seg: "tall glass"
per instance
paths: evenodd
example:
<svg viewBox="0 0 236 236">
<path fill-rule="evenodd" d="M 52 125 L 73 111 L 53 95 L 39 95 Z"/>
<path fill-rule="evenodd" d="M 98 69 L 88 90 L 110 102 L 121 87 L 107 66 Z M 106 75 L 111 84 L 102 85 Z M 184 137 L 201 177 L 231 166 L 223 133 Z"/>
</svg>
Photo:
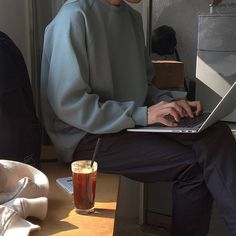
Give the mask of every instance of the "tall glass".
<svg viewBox="0 0 236 236">
<path fill-rule="evenodd" d="M 95 194 L 96 188 L 96 181 L 97 169 L 98 165 L 96 161 L 91 168 L 91 160 L 79 160 L 81 161 L 76 161 L 71 164 L 72 173 L 73 185 L 74 197 L 74 201 L 75 207 L 77 212 L 83 214 L 90 213 L 94 211 Z"/>
</svg>

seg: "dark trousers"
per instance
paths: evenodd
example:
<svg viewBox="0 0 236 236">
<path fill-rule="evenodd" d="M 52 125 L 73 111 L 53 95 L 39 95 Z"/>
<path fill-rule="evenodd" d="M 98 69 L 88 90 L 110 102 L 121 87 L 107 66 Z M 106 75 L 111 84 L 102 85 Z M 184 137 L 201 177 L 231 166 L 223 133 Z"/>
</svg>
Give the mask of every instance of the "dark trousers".
<svg viewBox="0 0 236 236">
<path fill-rule="evenodd" d="M 79 144 L 77 149 L 74 155 L 74 159 L 91 159 L 98 137 L 102 137 L 96 161 L 98 162 L 100 172 L 112 173 L 119 174 L 138 181 L 150 183 L 160 181 L 173 181 L 173 200 L 172 223 L 171 236 L 206 236 L 208 232 L 212 206 L 212 200 L 214 199 L 229 229 L 230 235 L 236 236 L 236 143 L 230 129 L 222 123 L 218 123 L 199 134 L 168 134 L 146 133 L 135 133 L 123 131 L 119 133 L 99 135 L 87 134 Z"/>
</svg>

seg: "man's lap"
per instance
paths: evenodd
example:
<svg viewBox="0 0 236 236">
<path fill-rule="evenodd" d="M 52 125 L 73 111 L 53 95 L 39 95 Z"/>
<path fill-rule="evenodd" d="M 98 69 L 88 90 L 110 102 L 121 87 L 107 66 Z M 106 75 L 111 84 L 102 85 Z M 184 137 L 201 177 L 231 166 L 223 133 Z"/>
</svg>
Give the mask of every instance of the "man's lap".
<svg viewBox="0 0 236 236">
<path fill-rule="evenodd" d="M 118 133 L 98 135 L 94 134 L 87 134 L 79 144 L 74 154 L 74 159 L 91 159 L 98 139 L 100 137 L 101 141 L 97 157 L 97 161 L 99 165 L 99 171 L 103 172 L 119 174 L 141 181 L 149 182 L 173 180 L 177 178 L 179 174 L 191 165 L 197 164 L 199 160 L 196 156 L 196 146 L 200 143 L 204 143 L 210 147 L 214 140 L 219 138 L 222 133 L 227 134 L 228 130 L 226 126 L 222 123 L 218 123 L 199 134 L 169 134 L 147 133 L 136 133 L 124 131 Z"/>
<path fill-rule="evenodd" d="M 123 131 L 119 133 L 101 135 L 87 134 L 80 143 L 74 155 L 74 159 L 92 159 L 93 154 L 98 137 L 100 137 L 101 141 L 97 157 L 97 161 L 99 165 L 99 171 L 124 175 L 133 179 L 146 182 L 153 182 L 163 180 L 173 180 L 184 169 L 188 166 L 196 163 L 196 159 L 191 147 L 186 146 L 175 141 L 164 135 L 149 133 L 135 133 Z"/>
</svg>

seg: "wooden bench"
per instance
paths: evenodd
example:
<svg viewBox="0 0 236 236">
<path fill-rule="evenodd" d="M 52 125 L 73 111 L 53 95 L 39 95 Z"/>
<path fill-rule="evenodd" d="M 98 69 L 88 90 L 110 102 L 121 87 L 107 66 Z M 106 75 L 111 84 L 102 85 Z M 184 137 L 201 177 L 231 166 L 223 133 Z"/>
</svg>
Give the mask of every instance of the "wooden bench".
<svg viewBox="0 0 236 236">
<path fill-rule="evenodd" d="M 46 219 L 41 222 L 33 221 L 41 226 L 41 231 L 36 231 L 29 234 L 32 236 L 53 236 L 51 235 L 60 236 L 94 236 L 92 235 L 101 236 L 109 236 L 113 235 L 114 224 L 119 182 L 119 176 L 98 173 L 97 180 L 97 185 L 95 203 L 95 213 L 88 215 L 80 215 L 75 212 L 74 209 L 73 197 L 71 196 L 56 184 L 56 179 L 60 177 L 65 177 L 71 175 L 70 165 L 66 164 L 60 164 L 56 162 L 42 163 L 42 170 L 48 177 L 50 185 L 49 198 L 48 196 L 49 204 L 48 213 Z"/>
</svg>

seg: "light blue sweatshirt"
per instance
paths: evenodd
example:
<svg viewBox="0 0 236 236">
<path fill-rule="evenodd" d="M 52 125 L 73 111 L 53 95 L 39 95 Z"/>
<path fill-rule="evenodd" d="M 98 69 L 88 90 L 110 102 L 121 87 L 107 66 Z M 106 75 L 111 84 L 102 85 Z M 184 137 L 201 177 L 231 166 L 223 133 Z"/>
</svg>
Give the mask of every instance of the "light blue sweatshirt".
<svg viewBox="0 0 236 236">
<path fill-rule="evenodd" d="M 146 101 L 150 100 L 153 104 L 159 100 L 168 100 L 172 99 L 165 93 L 161 92 L 151 84 L 154 74 L 151 62 L 147 55 L 145 47 L 141 16 L 128 5 L 124 3 L 120 6 L 112 6 L 105 0 L 69 0 L 63 6 L 56 17 L 46 28 L 42 61 L 41 86 L 41 101 L 44 126 L 56 148 L 61 160 L 68 162 L 72 160 L 73 153 L 80 140 L 88 133 L 98 134 L 113 133 L 138 125 L 147 126 L 147 112 Z"/>
</svg>

